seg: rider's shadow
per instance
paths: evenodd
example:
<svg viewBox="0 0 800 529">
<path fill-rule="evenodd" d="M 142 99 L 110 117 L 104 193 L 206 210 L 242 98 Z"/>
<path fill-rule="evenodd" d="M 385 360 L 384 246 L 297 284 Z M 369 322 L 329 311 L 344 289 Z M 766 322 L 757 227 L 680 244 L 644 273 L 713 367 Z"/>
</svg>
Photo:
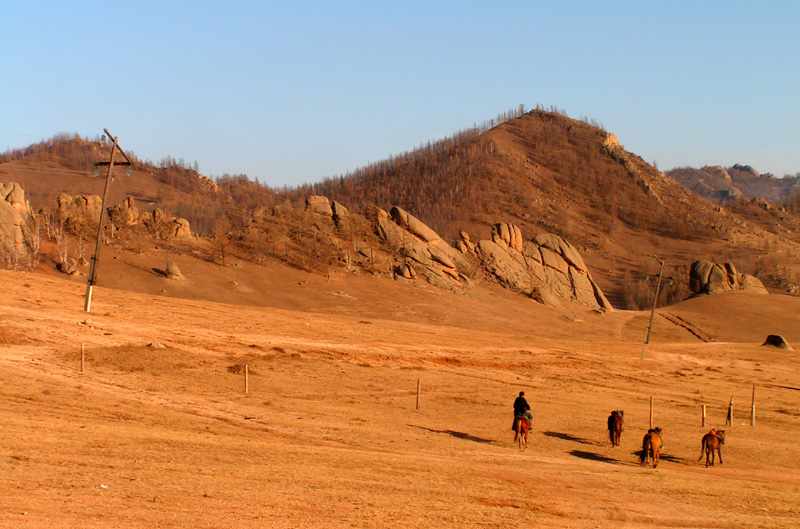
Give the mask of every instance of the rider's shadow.
<svg viewBox="0 0 800 529">
<path fill-rule="evenodd" d="M 612 464 L 617 464 L 621 462 L 613 458 L 606 457 L 595 453 L 577 450 L 570 451 L 570 455 L 584 459 Z"/>
<path fill-rule="evenodd" d="M 567 433 L 555 432 L 551 431 L 547 431 L 542 433 L 546 436 L 556 438 L 568 441 L 577 442 L 583 444 L 591 445 L 595 445 L 596 443 L 592 441 L 583 438 L 577 437 Z"/>
<path fill-rule="evenodd" d="M 446 434 L 456 438 L 479 443 L 490 444 L 496 442 L 493 440 L 476 437 L 466 433 L 449 430 L 437 430 L 419 426 L 408 425 L 414 427 L 434 433 Z"/>
</svg>

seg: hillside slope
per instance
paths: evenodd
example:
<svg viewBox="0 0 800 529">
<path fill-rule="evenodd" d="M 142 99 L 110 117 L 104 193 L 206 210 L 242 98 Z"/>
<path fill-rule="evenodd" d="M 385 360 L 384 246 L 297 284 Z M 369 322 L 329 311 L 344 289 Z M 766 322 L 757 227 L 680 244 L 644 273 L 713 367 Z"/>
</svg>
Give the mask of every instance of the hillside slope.
<svg viewBox="0 0 800 529">
<path fill-rule="evenodd" d="M 542 231 L 555 232 L 579 247 L 605 293 L 619 306 L 626 293 L 626 287 L 655 271 L 651 263 L 654 253 L 669 263 L 671 276 L 680 279 L 686 276 L 690 263 L 700 258 L 735 261 L 743 271 L 759 275 L 770 288 L 784 288 L 774 272 L 774 266 L 790 266 L 800 260 L 800 217 L 789 213 L 776 221 L 774 214 L 754 207 L 742 214 L 724 209 L 689 190 L 620 146 L 614 135 L 592 125 L 551 112 L 535 110 L 482 132 L 464 133 L 360 170 L 342 178 L 330 179 L 301 191 L 322 194 L 348 205 L 395 204 L 404 207 L 452 240 L 461 229 L 485 238 L 492 223 L 510 222 L 520 226 L 526 239 Z M 673 300 L 689 293 L 675 290 Z M 637 289 L 648 290 L 646 285 L 638 283 Z"/>
<path fill-rule="evenodd" d="M 297 188 L 273 190 L 242 177 L 224 177 L 213 182 L 173 160 L 159 165 L 137 161 L 130 176 L 118 172 L 111 187 L 111 203 L 118 203 L 126 194 L 135 197 L 141 209 L 160 207 L 188 219 L 194 232 L 213 237 L 222 252 L 226 244 L 240 245 L 242 258 L 257 263 L 280 261 L 316 274 L 350 266 L 350 256 L 361 252 L 371 258 L 381 244 L 373 226 L 365 221 L 357 234 L 348 228 L 333 240 L 319 237 L 318 225 L 303 212 L 308 195 L 323 195 L 358 213 L 399 206 L 426 223 L 453 245 L 463 230 L 475 241 L 491 238 L 492 226 L 500 222 L 517 225 L 526 241 L 543 232 L 557 233 L 577 248 L 606 296 L 618 307 L 645 307 L 651 303 L 652 285 L 643 279 L 657 271 L 653 255 L 667 261 L 667 273 L 674 281 L 662 290 L 662 304 L 688 297 L 688 267 L 694 260 L 732 261 L 740 271 L 758 276 L 767 287 L 777 291 L 797 291 L 800 279 L 800 217 L 796 213 L 746 204 L 723 208 L 689 190 L 622 147 L 615 136 L 595 126 L 552 112 L 536 110 L 515 115 L 495 126 L 469 130 L 360 169 L 348 175 Z M 100 193 L 102 178 L 94 178 L 88 168 L 97 160 L 107 159 L 108 146 L 75 138 L 60 139 L 2 158 L 0 181 L 20 181 L 37 208 L 52 204 L 58 193 Z M 370 262 L 368 272 L 385 274 L 389 264 Z M 384 249 L 384 261 L 391 262 L 392 249 Z"/>
</svg>

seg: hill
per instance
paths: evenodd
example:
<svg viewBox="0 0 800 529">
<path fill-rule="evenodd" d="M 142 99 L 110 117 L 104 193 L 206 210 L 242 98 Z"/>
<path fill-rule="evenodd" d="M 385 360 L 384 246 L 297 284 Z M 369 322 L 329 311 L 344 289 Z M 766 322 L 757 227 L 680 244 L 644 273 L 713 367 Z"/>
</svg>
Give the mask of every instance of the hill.
<svg viewBox="0 0 800 529">
<path fill-rule="evenodd" d="M 463 230 L 475 241 L 490 238 L 492 227 L 498 223 L 517 225 L 526 241 L 541 232 L 557 233 L 577 248 L 605 294 L 616 307 L 643 308 L 651 304 L 652 288 L 643 278 L 654 273 L 653 254 L 666 261 L 674 284 L 665 286 L 659 305 L 688 297 L 688 267 L 694 260 L 733 261 L 739 270 L 758 276 L 767 287 L 777 291 L 796 290 L 800 275 L 800 221 L 793 209 L 769 210 L 754 204 L 723 208 L 695 194 L 620 146 L 615 136 L 594 125 L 569 118 L 559 113 L 541 110 L 512 112 L 479 128 L 468 130 L 348 174 L 299 188 L 273 190 L 241 176 L 225 176 L 211 182 L 186 165 L 169 157 L 158 164 L 137 160 L 131 176 L 117 176 L 111 188 L 113 204 L 131 195 L 142 209 L 157 207 L 189 220 L 194 232 L 209 238 L 199 250 L 211 260 L 224 261 L 226 246 L 251 263 L 281 262 L 312 273 L 353 272 L 354 257 L 367 255 L 359 264 L 361 272 L 389 275 L 397 253 L 378 236 L 374 208 L 401 207 L 421 220 L 454 246 Z M 25 150 L 5 154 L 0 161 L 0 180 L 22 182 L 36 208 L 53 204 L 58 193 L 99 194 L 100 182 L 87 169 L 107 156 L 108 144 L 63 135 Z M 363 222 L 345 228 L 324 226 L 307 214 L 305 202 L 310 195 L 322 195 L 365 217 Z M 141 248 L 141 239 L 124 243 L 129 247 Z"/>
<path fill-rule="evenodd" d="M 675 278 L 687 277 L 689 264 L 698 258 L 735 261 L 746 271 L 757 275 L 770 287 L 785 290 L 787 284 L 798 285 L 796 264 L 800 239 L 800 216 L 750 207 L 735 211 L 724 209 L 690 191 L 622 147 L 615 136 L 595 126 L 556 113 L 537 109 L 482 130 L 469 131 L 337 178 L 300 190 L 304 193 L 319 193 L 346 204 L 392 203 L 404 207 L 451 239 L 462 229 L 483 237 L 493 223 L 500 221 L 518 224 L 526 236 L 543 231 L 557 233 L 579 247 L 602 288 L 617 307 L 636 295 L 629 290 L 649 289 L 638 281 L 653 269 L 648 264 L 654 254 L 668 261 Z M 673 300 L 687 296 L 687 289 L 673 291 Z M 775 267 L 789 270 L 780 277 Z"/>
<path fill-rule="evenodd" d="M 751 201 L 755 199 L 760 199 L 778 207 L 789 198 L 800 193 L 800 176 L 785 176 L 780 179 L 769 173 L 760 173 L 748 165 L 735 164 L 734 166 L 726 168 L 719 166 L 707 166 L 697 169 L 689 167 L 677 168 L 671 170 L 666 173 L 688 188 L 707 198 L 722 204 L 733 202 Z"/>
</svg>

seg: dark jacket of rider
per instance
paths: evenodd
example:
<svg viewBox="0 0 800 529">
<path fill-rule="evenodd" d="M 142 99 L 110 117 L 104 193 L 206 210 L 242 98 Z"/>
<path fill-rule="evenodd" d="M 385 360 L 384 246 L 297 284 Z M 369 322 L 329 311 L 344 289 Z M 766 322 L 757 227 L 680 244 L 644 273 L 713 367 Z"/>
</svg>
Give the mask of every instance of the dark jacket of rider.
<svg viewBox="0 0 800 529">
<path fill-rule="evenodd" d="M 524 392 L 520 392 L 519 396 L 515 400 L 513 405 L 514 409 L 515 416 L 525 416 L 530 418 L 530 413 L 526 413 L 531 409 L 529 405 L 524 397 Z"/>
</svg>

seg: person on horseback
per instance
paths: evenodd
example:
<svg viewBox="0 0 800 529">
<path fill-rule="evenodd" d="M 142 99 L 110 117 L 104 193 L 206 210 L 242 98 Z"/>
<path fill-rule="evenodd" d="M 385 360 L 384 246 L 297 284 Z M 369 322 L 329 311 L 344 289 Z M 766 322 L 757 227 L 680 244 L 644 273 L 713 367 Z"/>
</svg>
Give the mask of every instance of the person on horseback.
<svg viewBox="0 0 800 529">
<path fill-rule="evenodd" d="M 525 417 L 532 425 L 532 416 L 530 412 L 531 408 L 524 397 L 524 391 L 520 391 L 519 396 L 515 400 L 513 405 L 514 411 L 514 418 L 516 421 L 516 417 Z M 512 430 L 514 429 L 512 422 Z"/>
</svg>

